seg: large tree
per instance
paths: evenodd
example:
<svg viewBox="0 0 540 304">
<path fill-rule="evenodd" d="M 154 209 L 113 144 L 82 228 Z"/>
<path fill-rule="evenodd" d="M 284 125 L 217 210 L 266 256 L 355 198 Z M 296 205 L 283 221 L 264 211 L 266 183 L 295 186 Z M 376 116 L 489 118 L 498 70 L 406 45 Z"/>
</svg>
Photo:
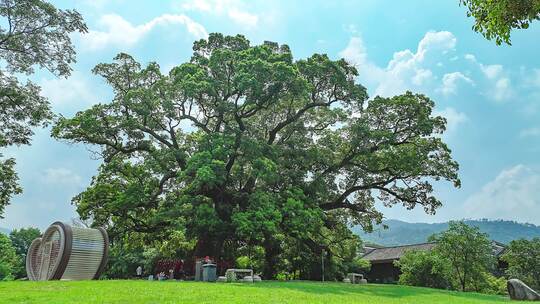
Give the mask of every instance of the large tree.
<svg viewBox="0 0 540 304">
<path fill-rule="evenodd" d="M 488 40 L 495 40 L 497 45 L 504 43 L 511 45 L 511 31 L 514 29 L 527 29 L 532 21 L 540 20 L 540 0 L 460 0 L 460 4 L 465 5 L 468 9 L 467 16 L 475 18 L 475 23 L 473 26 L 473 30 L 480 33 Z"/>
<path fill-rule="evenodd" d="M 33 74 L 35 66 L 46 69 L 57 76 L 66 77 L 71 73 L 70 64 L 75 61 L 75 51 L 70 39 L 69 34 L 76 31 L 83 32 L 88 31 L 80 14 L 73 10 L 58 10 L 53 5 L 41 0 L 0 0 L 0 14 L 2 21 L 0 27 L 0 58 L 4 63 L 0 71 L 0 148 L 15 145 L 26 145 L 30 143 L 30 139 L 33 134 L 32 127 L 46 126 L 52 117 L 48 101 L 40 95 L 40 88 L 30 81 L 22 85 L 13 73 Z M 4 158 L 0 152 L 0 218 L 2 218 L 3 211 L 13 195 L 23 191 L 18 184 L 18 178 L 14 169 L 15 160 L 11 158 Z"/>
<path fill-rule="evenodd" d="M 369 230 L 374 222 L 380 222 L 382 215 L 374 206 L 376 199 L 388 206 L 402 204 L 409 210 L 419 205 L 431 214 L 442 204 L 432 193 L 432 181 L 444 179 L 459 187 L 458 166 L 439 135 L 445 130 L 445 118 L 431 115 L 435 103 L 426 96 L 409 92 L 390 98 L 375 97 L 369 101 L 365 88 L 354 81 L 359 72 L 344 60 L 331 60 L 325 55 L 315 54 L 306 59 L 294 60 L 288 46 L 270 42 L 252 46 L 244 36 L 213 35 L 194 43 L 192 60 L 172 69 L 167 76 L 162 74 L 158 64 L 153 62 L 144 67 L 128 54 L 119 54 L 112 63 L 98 64 L 93 71 L 112 85 L 115 95 L 110 103 L 96 105 L 69 118 L 60 118 L 53 129 L 53 136 L 59 139 L 98 146 L 103 162 L 91 186 L 73 199 L 81 218 L 91 218 L 96 225 L 107 225 L 112 235 L 133 230 L 155 238 L 165 237 L 172 229 L 185 230 L 187 237 L 197 239 L 195 255 L 220 255 L 225 244 L 240 241 L 265 247 L 265 276 L 272 276 L 285 238 L 293 238 L 314 252 L 331 252 L 328 233 L 339 231 L 347 224 L 360 224 Z"/>
<path fill-rule="evenodd" d="M 492 246 L 487 234 L 481 232 L 479 228 L 475 226 L 470 226 L 461 221 L 451 221 L 447 230 L 430 237 L 430 241 L 435 241 L 437 244 L 434 250 L 434 254 L 447 261 L 451 272 L 451 279 L 457 280 L 458 285 L 462 291 L 470 290 L 481 291 L 482 286 L 485 285 L 485 275 L 493 269 L 495 261 L 492 250 Z"/>
</svg>

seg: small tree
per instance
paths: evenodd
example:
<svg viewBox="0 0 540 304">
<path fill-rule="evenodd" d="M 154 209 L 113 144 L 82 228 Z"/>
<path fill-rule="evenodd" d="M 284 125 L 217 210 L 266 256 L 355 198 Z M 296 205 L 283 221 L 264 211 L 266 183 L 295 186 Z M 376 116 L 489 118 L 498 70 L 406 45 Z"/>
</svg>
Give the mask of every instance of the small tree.
<svg viewBox="0 0 540 304">
<path fill-rule="evenodd" d="M 5 234 L 0 233 L 0 281 L 5 280 L 11 280 L 13 277 L 12 273 L 15 266 L 17 262 L 17 258 L 16 253 L 9 238 Z"/>
<path fill-rule="evenodd" d="M 502 258 L 502 259 L 508 263 L 508 267 L 506 274 L 510 277 L 520 279 L 531 287 L 537 290 L 540 290 L 540 238 L 535 238 L 531 240 L 520 239 L 512 241 L 507 248 L 505 253 Z"/>
<path fill-rule="evenodd" d="M 399 278 L 399 284 L 406 285 L 427 287 L 447 289 L 452 287 L 452 281 L 450 278 L 450 268 L 445 259 L 433 252 L 412 250 L 407 252 L 397 261 L 395 263 L 400 269 L 402 273 Z"/>
<path fill-rule="evenodd" d="M 33 240 L 39 237 L 41 233 L 39 229 L 30 227 L 31 228 L 22 228 L 18 230 L 16 229 L 11 232 L 9 236 L 18 258 L 18 262 L 15 268 L 13 273 L 16 278 L 21 278 L 26 276 L 26 271 L 25 266 L 26 256 L 30 245 Z"/>
<path fill-rule="evenodd" d="M 494 258 L 492 254 L 491 242 L 488 238 L 487 234 L 480 232 L 479 227 L 470 226 L 461 221 L 451 221 L 449 224 L 449 229 L 445 231 L 430 237 L 430 241 L 435 241 L 439 244 L 433 249 L 435 253 L 444 258 L 450 267 L 452 278 L 456 279 L 462 291 L 471 290 L 479 291 L 481 288 L 481 282 L 485 277 L 485 273 L 493 267 L 494 263 Z"/>
</svg>

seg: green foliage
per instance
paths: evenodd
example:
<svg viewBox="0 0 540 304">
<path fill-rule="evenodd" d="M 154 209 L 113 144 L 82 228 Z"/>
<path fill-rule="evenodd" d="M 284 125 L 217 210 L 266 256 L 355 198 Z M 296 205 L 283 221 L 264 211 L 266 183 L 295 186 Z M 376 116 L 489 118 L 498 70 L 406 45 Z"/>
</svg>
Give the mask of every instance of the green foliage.
<svg viewBox="0 0 540 304">
<path fill-rule="evenodd" d="M 465 5 L 468 9 L 467 16 L 476 18 L 473 26 L 473 30 L 482 34 L 486 39 L 490 40 L 494 39 L 497 45 L 504 43 L 511 45 L 510 34 L 513 29 L 527 29 L 531 22 L 540 19 L 540 0 L 460 0 L 460 4 Z"/>
<path fill-rule="evenodd" d="M 429 240 L 436 241 L 437 245 L 434 250 L 435 254 L 444 259 L 451 269 L 450 276 L 457 281 L 457 285 L 463 291 L 469 290 L 480 291 L 485 280 L 484 274 L 493 269 L 495 261 L 492 251 L 491 243 L 487 235 L 481 232 L 478 227 L 469 226 L 462 221 L 451 221 L 448 230 L 434 235 Z"/>
<path fill-rule="evenodd" d="M 36 65 L 49 71 L 58 76 L 68 76 L 71 71 L 70 65 L 75 61 L 75 51 L 69 35 L 73 32 L 86 32 L 87 30 L 80 14 L 73 10 L 61 10 L 57 9 L 46 1 L 38 0 L 19 1 L 15 0 L 0 0 L 0 9 L 1 22 L 0 31 L 0 58 L 4 64 L 0 72 L 0 102 L 2 111 L 0 111 L 0 148 L 13 145 L 29 144 L 34 127 L 46 126 L 52 117 L 49 102 L 40 95 L 40 87 L 29 81 L 22 85 L 14 75 L 16 73 L 32 74 Z M 13 195 L 21 193 L 17 175 L 14 169 L 15 160 L 11 158 L 6 160 L 0 152 L 0 218 Z"/>
<path fill-rule="evenodd" d="M 401 260 L 395 262 L 400 269 L 402 273 L 399 278 L 399 284 L 406 285 L 427 287 L 445 289 L 451 289 L 452 287 L 451 270 L 447 260 L 432 252 L 428 251 L 408 251 L 399 259 Z"/>
<path fill-rule="evenodd" d="M 536 290 L 540 290 L 540 238 L 535 238 L 531 240 L 522 239 L 513 241 L 507 247 L 502 259 L 508 263 L 508 268 L 506 273 L 509 278 L 518 278 Z"/>
<path fill-rule="evenodd" d="M 28 227 L 30 228 L 22 228 L 18 230 L 16 229 L 10 232 L 9 237 L 16 252 L 17 256 L 18 263 L 14 269 L 13 274 L 15 278 L 21 278 L 26 277 L 26 256 L 31 243 L 35 239 L 41 236 L 40 230 L 36 228 Z"/>
<path fill-rule="evenodd" d="M 348 272 L 360 273 L 364 273 L 368 272 L 371 268 L 371 262 L 360 257 L 357 257 L 352 260 L 351 266 L 349 268 Z"/>
<path fill-rule="evenodd" d="M 483 276 L 482 280 L 480 281 L 483 286 L 480 287 L 480 292 L 488 294 L 507 295 L 507 279 L 504 277 L 496 277 L 490 273 L 485 272 Z"/>
<path fill-rule="evenodd" d="M 410 209 L 420 204 L 429 214 L 440 206 L 429 180 L 447 180 L 459 187 L 458 166 L 438 134 L 444 132 L 446 120 L 432 115 L 434 102 L 424 95 L 409 92 L 390 98 L 376 97 L 368 103 L 366 89 L 354 81 L 359 72 L 344 60 L 333 60 L 319 53 L 295 62 L 288 46 L 270 42 L 252 46 L 244 36 L 212 35 L 194 43 L 192 59 L 172 69 L 168 75 L 162 75 L 157 62 L 143 66 L 127 54 L 118 54 L 112 63 L 98 64 L 93 71 L 110 83 L 115 95 L 110 103 L 96 105 L 69 118 L 60 117 L 53 128 L 52 136 L 72 142 L 100 145 L 103 162 L 90 187 L 74 198 L 73 202 L 82 218 L 91 218 L 96 225 L 106 225 L 116 236 L 129 231 L 142 233 L 153 239 L 166 238 L 165 231 L 182 230 L 189 241 L 196 241 L 195 256 L 223 256 L 225 248 L 237 248 L 242 244 L 263 247 L 265 252 L 265 275 L 272 278 L 279 267 L 316 275 L 322 249 L 328 252 L 329 271 L 338 274 L 344 270 L 340 262 L 354 259 L 358 242 L 346 231 L 349 224 L 360 224 L 368 230 L 382 219 L 382 214 L 375 209 L 375 196 L 386 205 L 401 204 Z M 299 250 L 306 259 L 300 262 L 290 254 Z"/>
<path fill-rule="evenodd" d="M 0 281 L 5 280 L 9 280 L 13 279 L 13 272 L 18 262 L 18 258 L 10 240 L 6 235 L 0 233 Z"/>
</svg>

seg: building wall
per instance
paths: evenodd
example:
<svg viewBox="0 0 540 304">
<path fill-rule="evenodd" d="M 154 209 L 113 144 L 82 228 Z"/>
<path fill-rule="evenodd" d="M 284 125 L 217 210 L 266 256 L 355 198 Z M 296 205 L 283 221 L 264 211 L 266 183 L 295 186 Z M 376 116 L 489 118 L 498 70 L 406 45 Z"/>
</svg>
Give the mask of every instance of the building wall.
<svg viewBox="0 0 540 304">
<path fill-rule="evenodd" d="M 368 282 L 373 283 L 395 283 L 399 280 L 400 271 L 397 267 L 393 265 L 393 262 L 388 262 L 384 263 L 372 263 L 370 271 L 366 275 Z"/>
</svg>

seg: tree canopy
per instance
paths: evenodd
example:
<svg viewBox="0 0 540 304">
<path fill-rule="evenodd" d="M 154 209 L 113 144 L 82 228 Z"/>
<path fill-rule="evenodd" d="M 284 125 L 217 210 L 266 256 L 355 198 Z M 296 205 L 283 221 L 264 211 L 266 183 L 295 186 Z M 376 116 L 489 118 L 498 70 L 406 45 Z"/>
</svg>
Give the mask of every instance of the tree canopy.
<svg viewBox="0 0 540 304">
<path fill-rule="evenodd" d="M 473 26 L 473 31 L 481 33 L 487 40 L 495 40 L 497 45 L 504 43 L 511 45 L 511 31 L 514 29 L 527 29 L 532 21 L 540 20 L 540 0 L 460 0 L 460 4 L 465 5 L 468 9 L 467 16 L 471 16 L 475 18 L 475 23 Z"/>
<path fill-rule="evenodd" d="M 359 224 L 368 230 L 383 217 L 375 207 L 376 199 L 387 206 L 401 204 L 409 209 L 419 206 L 431 214 L 442 204 L 433 194 L 432 181 L 447 180 L 459 187 L 458 166 L 440 135 L 445 129 L 446 119 L 432 114 L 434 102 L 426 96 L 409 92 L 390 98 L 376 97 L 369 100 L 366 89 L 355 81 L 358 71 L 344 60 L 333 60 L 322 54 L 315 54 L 305 59 L 294 60 L 289 47 L 272 42 L 252 46 L 246 37 L 211 34 L 209 38 L 194 42 L 192 59 L 174 68 L 166 75 L 154 61 L 144 66 L 127 54 L 121 53 L 111 63 L 97 64 L 93 72 L 103 77 L 112 87 L 115 95 L 110 103 L 96 105 L 69 118 L 61 117 L 53 128 L 53 136 L 70 142 L 94 145 L 104 160 L 90 187 L 73 199 L 81 218 L 91 218 L 96 225 L 107 225 L 112 236 L 128 231 L 141 233 L 154 239 L 165 238 L 170 231 L 182 230 L 188 238 L 197 240 L 195 255 L 219 256 L 226 244 L 241 242 L 265 247 L 266 276 L 274 276 L 273 267 L 287 239 L 303 245 L 310 253 L 325 250 L 332 256 L 343 237 L 352 238 L 346 225 Z"/>
<path fill-rule="evenodd" d="M 507 275 L 512 278 L 518 278 L 527 284 L 532 288 L 536 290 L 540 290 L 540 262 L 538 258 L 540 255 L 540 238 L 534 238 L 531 240 L 521 239 L 512 241 L 506 249 L 502 259 L 508 263 L 508 268 L 506 272 Z"/>
<path fill-rule="evenodd" d="M 73 10 L 58 10 L 53 5 L 41 0 L 27 0 L 23 1 L 9 0 L 0 0 L 0 14 L 2 21 L 0 28 L 0 58 L 5 64 L 0 72 L 0 148 L 15 145 L 26 145 L 30 143 L 30 139 L 33 134 L 32 128 L 46 125 L 51 120 L 52 115 L 48 101 L 40 95 L 40 88 L 29 80 L 24 85 L 12 74 L 17 73 L 33 74 L 35 66 L 46 69 L 55 75 L 67 77 L 71 71 L 70 65 L 75 61 L 75 51 L 70 39 L 69 34 L 76 31 L 83 32 L 88 31 L 80 14 Z M 11 158 L 5 159 L 0 152 L 0 218 L 2 218 L 3 211 L 13 195 L 19 193 L 23 190 L 18 184 L 18 177 L 14 169 L 15 160 Z"/>
<path fill-rule="evenodd" d="M 446 260 L 449 266 L 452 280 L 457 280 L 459 286 L 462 291 L 470 290 L 481 291 L 482 285 L 485 281 L 485 275 L 493 269 L 495 261 L 492 250 L 492 246 L 487 234 L 480 232 L 479 228 L 474 226 L 470 226 L 461 221 L 450 221 L 448 230 L 434 235 L 430 237 L 430 241 L 435 241 L 437 244 L 434 250 L 435 254 Z"/>
</svg>

